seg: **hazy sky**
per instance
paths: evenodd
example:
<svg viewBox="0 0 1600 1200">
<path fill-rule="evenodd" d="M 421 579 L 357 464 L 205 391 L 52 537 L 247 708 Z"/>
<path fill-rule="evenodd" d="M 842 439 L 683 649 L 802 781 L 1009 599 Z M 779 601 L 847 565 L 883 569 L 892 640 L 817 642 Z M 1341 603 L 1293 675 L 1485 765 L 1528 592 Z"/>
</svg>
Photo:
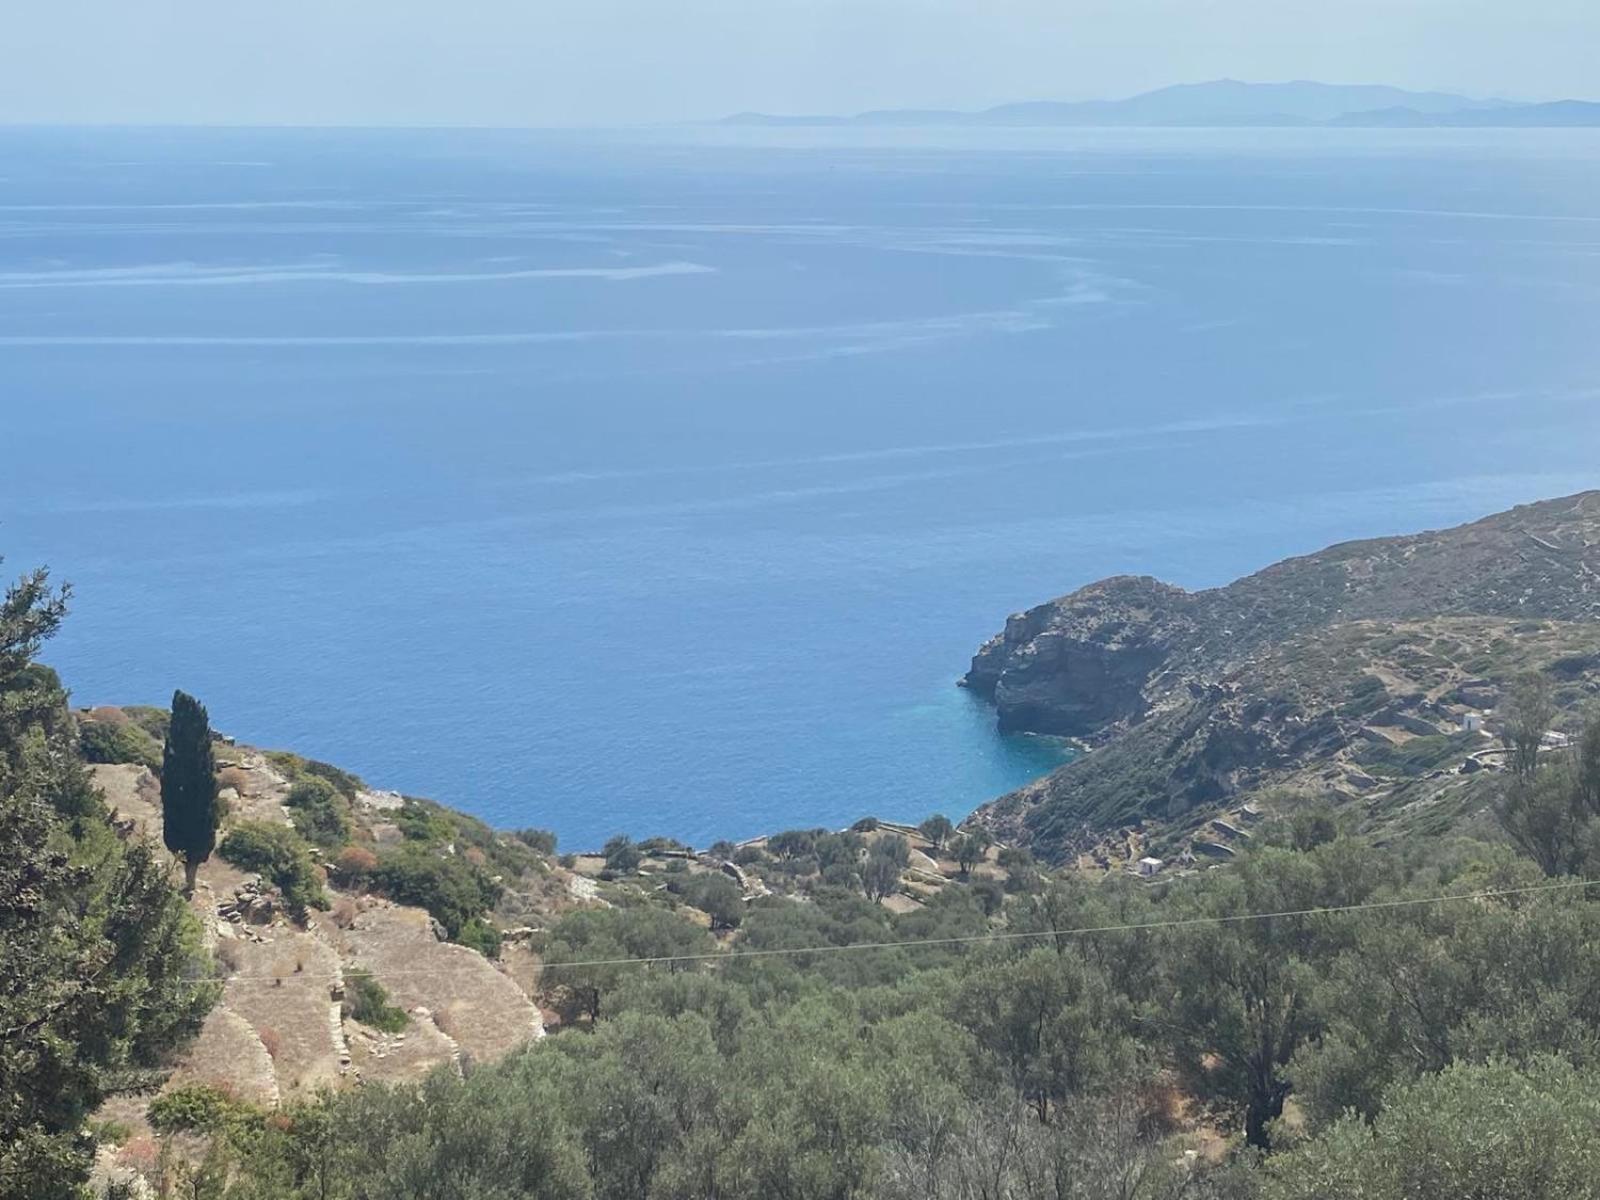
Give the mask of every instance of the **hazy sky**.
<svg viewBox="0 0 1600 1200">
<path fill-rule="evenodd" d="M 93 122 L 587 124 L 707 117 L 737 110 L 844 112 L 883 106 L 977 107 L 1016 99 L 1112 97 L 1170 83 L 1220 77 L 1375 82 L 1537 99 L 1600 94 L 1600 3 L 1595 0 L 9 0 L 0 30 L 0 121 Z"/>
</svg>

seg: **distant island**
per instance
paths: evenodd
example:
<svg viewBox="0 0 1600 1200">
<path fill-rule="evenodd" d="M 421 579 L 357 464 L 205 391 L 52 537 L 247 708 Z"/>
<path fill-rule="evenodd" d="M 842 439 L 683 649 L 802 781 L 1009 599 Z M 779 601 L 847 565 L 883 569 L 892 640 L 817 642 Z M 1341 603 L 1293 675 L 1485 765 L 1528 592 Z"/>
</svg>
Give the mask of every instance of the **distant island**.
<svg viewBox="0 0 1600 1200">
<path fill-rule="evenodd" d="M 1071 102 L 1041 101 L 1008 104 L 980 111 L 894 109 L 869 111 L 851 116 L 785 115 L 745 112 L 723 118 L 719 124 L 741 126 L 847 126 L 1120 127 L 1477 127 L 1600 127 L 1600 103 L 1572 99 L 1546 103 L 1523 103 L 1438 92 L 1420 92 L 1382 85 L 1339 85 L 1308 81 L 1265 83 L 1221 80 L 1161 88 L 1124 99 Z"/>
</svg>

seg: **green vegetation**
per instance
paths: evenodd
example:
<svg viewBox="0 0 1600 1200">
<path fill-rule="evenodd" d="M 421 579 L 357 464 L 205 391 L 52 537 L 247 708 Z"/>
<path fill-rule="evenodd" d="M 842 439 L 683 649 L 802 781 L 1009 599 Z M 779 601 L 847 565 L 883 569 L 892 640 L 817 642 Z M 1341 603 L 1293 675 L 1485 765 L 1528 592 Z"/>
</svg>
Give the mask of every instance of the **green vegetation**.
<svg viewBox="0 0 1600 1200">
<path fill-rule="evenodd" d="M 407 845 L 379 857 L 378 865 L 371 875 L 373 888 L 396 902 L 424 908 L 441 924 L 450 938 L 459 939 L 466 928 L 496 904 L 502 890 L 483 869 L 469 862 L 462 856 L 442 853 L 417 845 Z"/>
<path fill-rule="evenodd" d="M 643 850 L 624 834 L 609 839 L 601 851 L 606 863 L 607 870 L 615 874 L 627 874 L 637 870 L 643 858 Z"/>
<path fill-rule="evenodd" d="M 337 851 L 349 843 L 352 830 L 348 799 L 323 777 L 313 775 L 292 784 L 285 801 L 295 828 L 306 840 L 326 850 Z"/>
<path fill-rule="evenodd" d="M 565 1026 L 553 1038 L 499 1064 L 413 1086 L 370 1087 L 266 1116 L 209 1121 L 223 1200 L 434 1196 L 501 1197 L 507 1171 L 532 1195 L 637 1200 L 663 1196 L 840 1200 L 1310 1200 L 1336 1196 L 1407 1200 L 1470 1196 L 1590 1200 L 1599 1156 L 1586 1132 L 1600 1116 L 1600 1010 L 1591 975 L 1600 947 L 1600 895 L 1545 888 L 1570 866 L 1469 839 L 1379 848 L 1325 804 L 1303 801 L 1260 829 L 1227 867 L 1148 884 L 1126 875 L 1045 877 L 1024 850 L 1002 848 L 993 865 L 1016 879 L 950 883 L 904 916 L 825 878 L 828 847 L 844 847 L 865 878 L 907 860 L 907 839 L 881 827 L 863 836 L 799 830 L 771 838 L 759 866 L 804 884 L 792 894 L 740 902 L 722 942 L 636 888 L 634 903 L 569 913 L 536 940 L 544 998 Z M 1568 756 L 1542 754 L 1527 781 L 1576 804 L 1600 790 L 1600 721 Z M 669 858 L 658 871 L 674 901 L 712 910 L 734 881 Z M 951 848 L 975 866 L 986 839 L 962 833 Z M 1208 1140 L 1229 1147 L 1216 1162 L 1183 1154 Z M 387 1149 L 405 1128 L 403 1175 Z"/>
<path fill-rule="evenodd" d="M 537 913 L 515 965 L 538 959 L 539 1003 L 561 1019 L 552 1036 L 492 1065 L 463 1059 L 421 1081 L 294 1098 L 272 1111 L 200 1085 L 154 1093 L 173 1054 L 214 998 L 188 912 L 149 847 L 116 835 L 80 759 L 128 757 L 160 737 L 185 859 L 202 853 L 211 743 L 203 708 L 179 694 L 170 726 L 148 711 L 72 717 L 58 682 L 34 657 L 61 619 L 62 602 L 39 573 L 21 581 L 0 606 L 0 994 L 0 1199 L 80 1200 L 95 1142 L 128 1138 L 129 1128 L 89 1120 L 101 1098 L 120 1089 L 147 1089 L 159 1194 L 205 1200 L 962 1200 L 1595 1200 L 1600 1194 L 1600 988 L 1600 892 L 1584 882 L 1600 873 L 1600 719 L 1559 750 L 1544 735 L 1594 692 L 1592 638 L 1554 621 L 1377 622 L 1325 631 L 1284 658 L 1266 654 L 1220 696 L 1190 697 L 1093 755 L 1093 802 L 1176 818 L 1127 833 L 1128 846 L 1174 851 L 1262 755 L 1369 728 L 1362 749 L 1338 760 L 1370 802 L 1352 805 L 1266 775 L 1249 780 L 1270 816 L 1228 835 L 1225 864 L 1138 878 L 1120 871 L 1051 873 L 1026 849 L 934 816 L 914 830 L 869 819 L 847 831 L 793 830 L 698 861 L 669 838 L 607 843 L 600 905 L 586 905 L 547 864 L 555 838 L 535 829 L 509 836 L 428 801 L 406 800 L 381 838 L 354 802 L 361 781 L 328 765 L 279 754 L 293 826 L 245 821 L 228 830 L 217 852 L 275 884 L 295 911 L 326 903 L 317 846 L 335 883 L 425 908 L 454 941 L 496 956 L 506 915 Z M 1507 685 L 1498 715 L 1510 771 L 1454 771 L 1478 739 L 1422 730 L 1414 711 L 1470 657 L 1505 667 L 1531 655 L 1547 669 Z M 396 1034 L 409 1020 L 370 974 L 346 974 L 342 1016 Z M 1008 828 L 1052 829 L 1052 855 L 1078 835 L 1059 806 Z M 1421 790 L 1440 772 L 1453 778 L 1449 795 Z"/>
<path fill-rule="evenodd" d="M 516 838 L 534 852 L 549 857 L 555 856 L 558 842 L 557 835 L 549 830 L 538 828 L 524 828 L 515 833 Z"/>
<path fill-rule="evenodd" d="M 35 658 L 65 616 L 67 592 L 53 590 L 44 571 L 33 571 L 9 588 L 0 604 L 0 852 L 0 1197 L 63 1200 L 79 1196 L 96 1148 L 87 1128 L 88 1116 L 108 1094 L 158 1084 L 175 1048 L 196 1030 L 217 994 L 199 949 L 198 932 L 156 852 L 144 841 L 119 839 L 79 756 L 79 732 L 57 677 Z"/>
<path fill-rule="evenodd" d="M 391 1004 L 386 990 L 368 972 L 347 972 L 344 977 L 344 997 L 340 1004 L 343 1016 L 384 1032 L 396 1033 L 402 1030 L 411 1022 L 408 1013 Z"/>
<path fill-rule="evenodd" d="M 954 832 L 955 827 L 953 822 L 942 814 L 936 814 L 924 820 L 917 829 L 931 844 L 935 851 L 942 850 Z"/>
<path fill-rule="evenodd" d="M 269 822 L 243 822 L 233 827 L 221 843 L 219 853 L 224 859 L 245 870 L 257 872 L 280 891 L 286 905 L 297 918 L 303 919 L 308 908 L 327 909 L 328 902 L 319 873 L 309 854 L 307 844 L 293 829 Z"/>
<path fill-rule="evenodd" d="M 178 690 L 173 696 L 171 720 L 163 747 L 161 790 L 164 841 L 167 849 L 182 859 L 185 872 L 185 894 L 193 894 L 198 869 L 214 850 L 221 817 L 211 731 L 205 707 L 192 697 Z"/>
<path fill-rule="evenodd" d="M 1595 1196 L 1600 1175 L 1600 1143 L 1593 1135 L 1600 1122 L 1600 1077 L 1556 1058 L 1535 1058 L 1522 1067 L 1501 1059 L 1482 1064 L 1456 1064 L 1393 1089 L 1377 1119 L 1370 1124 L 1354 1114 L 1341 1120 L 1320 1138 L 1270 1164 L 1266 1200 L 1323 1200 L 1332 1196 L 1396 1200 L 1461 1200 L 1466 1197 L 1587 1198 Z"/>
<path fill-rule="evenodd" d="M 1345 1195 L 1380 1200 L 1471 1196 L 1589 1200 L 1598 1159 L 1587 1132 L 1600 1117 L 1600 1015 L 1589 968 L 1600 949 L 1600 900 L 1575 892 L 1525 892 L 1545 877 L 1505 847 L 1458 841 L 1419 854 L 1384 849 L 1309 821 L 1302 845 L 1255 845 L 1232 866 L 1151 887 L 1128 877 L 1060 879 L 1009 898 L 990 916 L 971 887 L 954 886 L 903 918 L 847 889 L 816 887 L 806 902 L 772 896 L 751 903 L 728 951 L 676 914 L 651 905 L 570 913 L 543 937 L 547 997 L 568 1028 L 501 1064 L 408 1087 L 371 1086 L 222 1130 L 229 1198 L 502 1197 L 509 1178 L 528 1195 L 638 1200 L 659 1196 L 849 1200 L 1180 1200 L 1306 1200 Z M 1221 1163 L 1184 1163 L 1195 1130 L 1234 1142 Z M 923 943 L 838 953 L 807 951 L 908 941 Z M 996 931 L 1033 937 L 955 942 Z M 1305 913 L 1237 921 L 1250 913 Z"/>
<path fill-rule="evenodd" d="M 305 758 L 291 751 L 267 751 L 266 758 L 294 783 L 316 778 L 327 783 L 348 799 L 352 799 L 365 786 L 358 776 L 327 763 Z"/>
<path fill-rule="evenodd" d="M 162 741 L 119 711 L 111 710 L 103 714 L 89 714 L 79 718 L 79 753 L 87 763 L 132 764 L 145 767 L 153 772 L 160 771 L 162 758 Z"/>
<path fill-rule="evenodd" d="M 735 930 L 742 922 L 745 912 L 744 893 L 730 877 L 719 872 L 686 873 L 669 884 L 669 889 L 691 906 L 704 912 L 709 916 L 713 930 Z"/>
<path fill-rule="evenodd" d="M 909 845 L 904 837 L 896 834 L 879 837 L 872 843 L 861 871 L 862 884 L 868 897 L 875 900 L 882 899 L 895 893 L 899 888 L 900 878 L 909 861 Z"/>
</svg>

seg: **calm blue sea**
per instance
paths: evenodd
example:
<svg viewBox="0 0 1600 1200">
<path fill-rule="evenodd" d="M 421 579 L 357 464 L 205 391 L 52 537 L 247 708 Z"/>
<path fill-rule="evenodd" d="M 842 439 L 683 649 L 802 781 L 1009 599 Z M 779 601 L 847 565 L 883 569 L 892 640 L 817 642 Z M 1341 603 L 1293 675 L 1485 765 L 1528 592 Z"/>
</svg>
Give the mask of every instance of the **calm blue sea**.
<svg viewBox="0 0 1600 1200">
<path fill-rule="evenodd" d="M 1593 132 L 683 130 L 617 133 L 8 130 L 0 131 L 0 548 L 8 575 L 42 561 L 77 587 L 76 613 L 49 653 L 83 702 L 164 702 L 176 685 L 202 696 L 220 729 L 342 763 L 381 785 L 435 797 L 507 826 L 548 825 L 574 848 L 620 830 L 704 840 L 862 816 L 958 815 L 1052 766 L 1051 744 L 996 736 L 989 712 L 952 686 L 972 651 L 1011 612 L 1112 572 L 1146 572 L 1200 587 L 1339 539 L 1433 526 L 1600 483 L 1600 136 Z"/>
</svg>

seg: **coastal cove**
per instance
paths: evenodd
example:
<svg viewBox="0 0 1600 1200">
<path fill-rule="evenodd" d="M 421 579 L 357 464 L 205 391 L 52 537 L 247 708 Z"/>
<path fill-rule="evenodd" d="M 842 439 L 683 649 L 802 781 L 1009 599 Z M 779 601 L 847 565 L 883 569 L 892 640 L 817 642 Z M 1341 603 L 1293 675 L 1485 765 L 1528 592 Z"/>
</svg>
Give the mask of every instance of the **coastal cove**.
<svg viewBox="0 0 1600 1200">
<path fill-rule="evenodd" d="M 0 132 L 0 405 L 25 456 L 0 481 L 0 549 L 9 572 L 42 562 L 76 589 L 73 618 L 48 653 L 81 704 L 166 703 L 176 685 L 204 698 L 219 729 L 349 767 L 375 786 L 430 797 L 506 828 L 544 825 L 578 848 L 620 831 L 703 842 L 855 820 L 966 813 L 1047 773 L 1063 756 L 1057 742 L 997 733 L 995 710 L 954 682 L 1007 615 L 1105 576 L 1132 571 L 1200 589 L 1341 540 L 1451 525 L 1523 502 L 1592 488 L 1600 449 L 1600 353 L 1589 318 L 1600 284 L 1600 135 L 1581 131 L 688 130 L 587 136 L 446 131 L 8 131 Z"/>
</svg>

